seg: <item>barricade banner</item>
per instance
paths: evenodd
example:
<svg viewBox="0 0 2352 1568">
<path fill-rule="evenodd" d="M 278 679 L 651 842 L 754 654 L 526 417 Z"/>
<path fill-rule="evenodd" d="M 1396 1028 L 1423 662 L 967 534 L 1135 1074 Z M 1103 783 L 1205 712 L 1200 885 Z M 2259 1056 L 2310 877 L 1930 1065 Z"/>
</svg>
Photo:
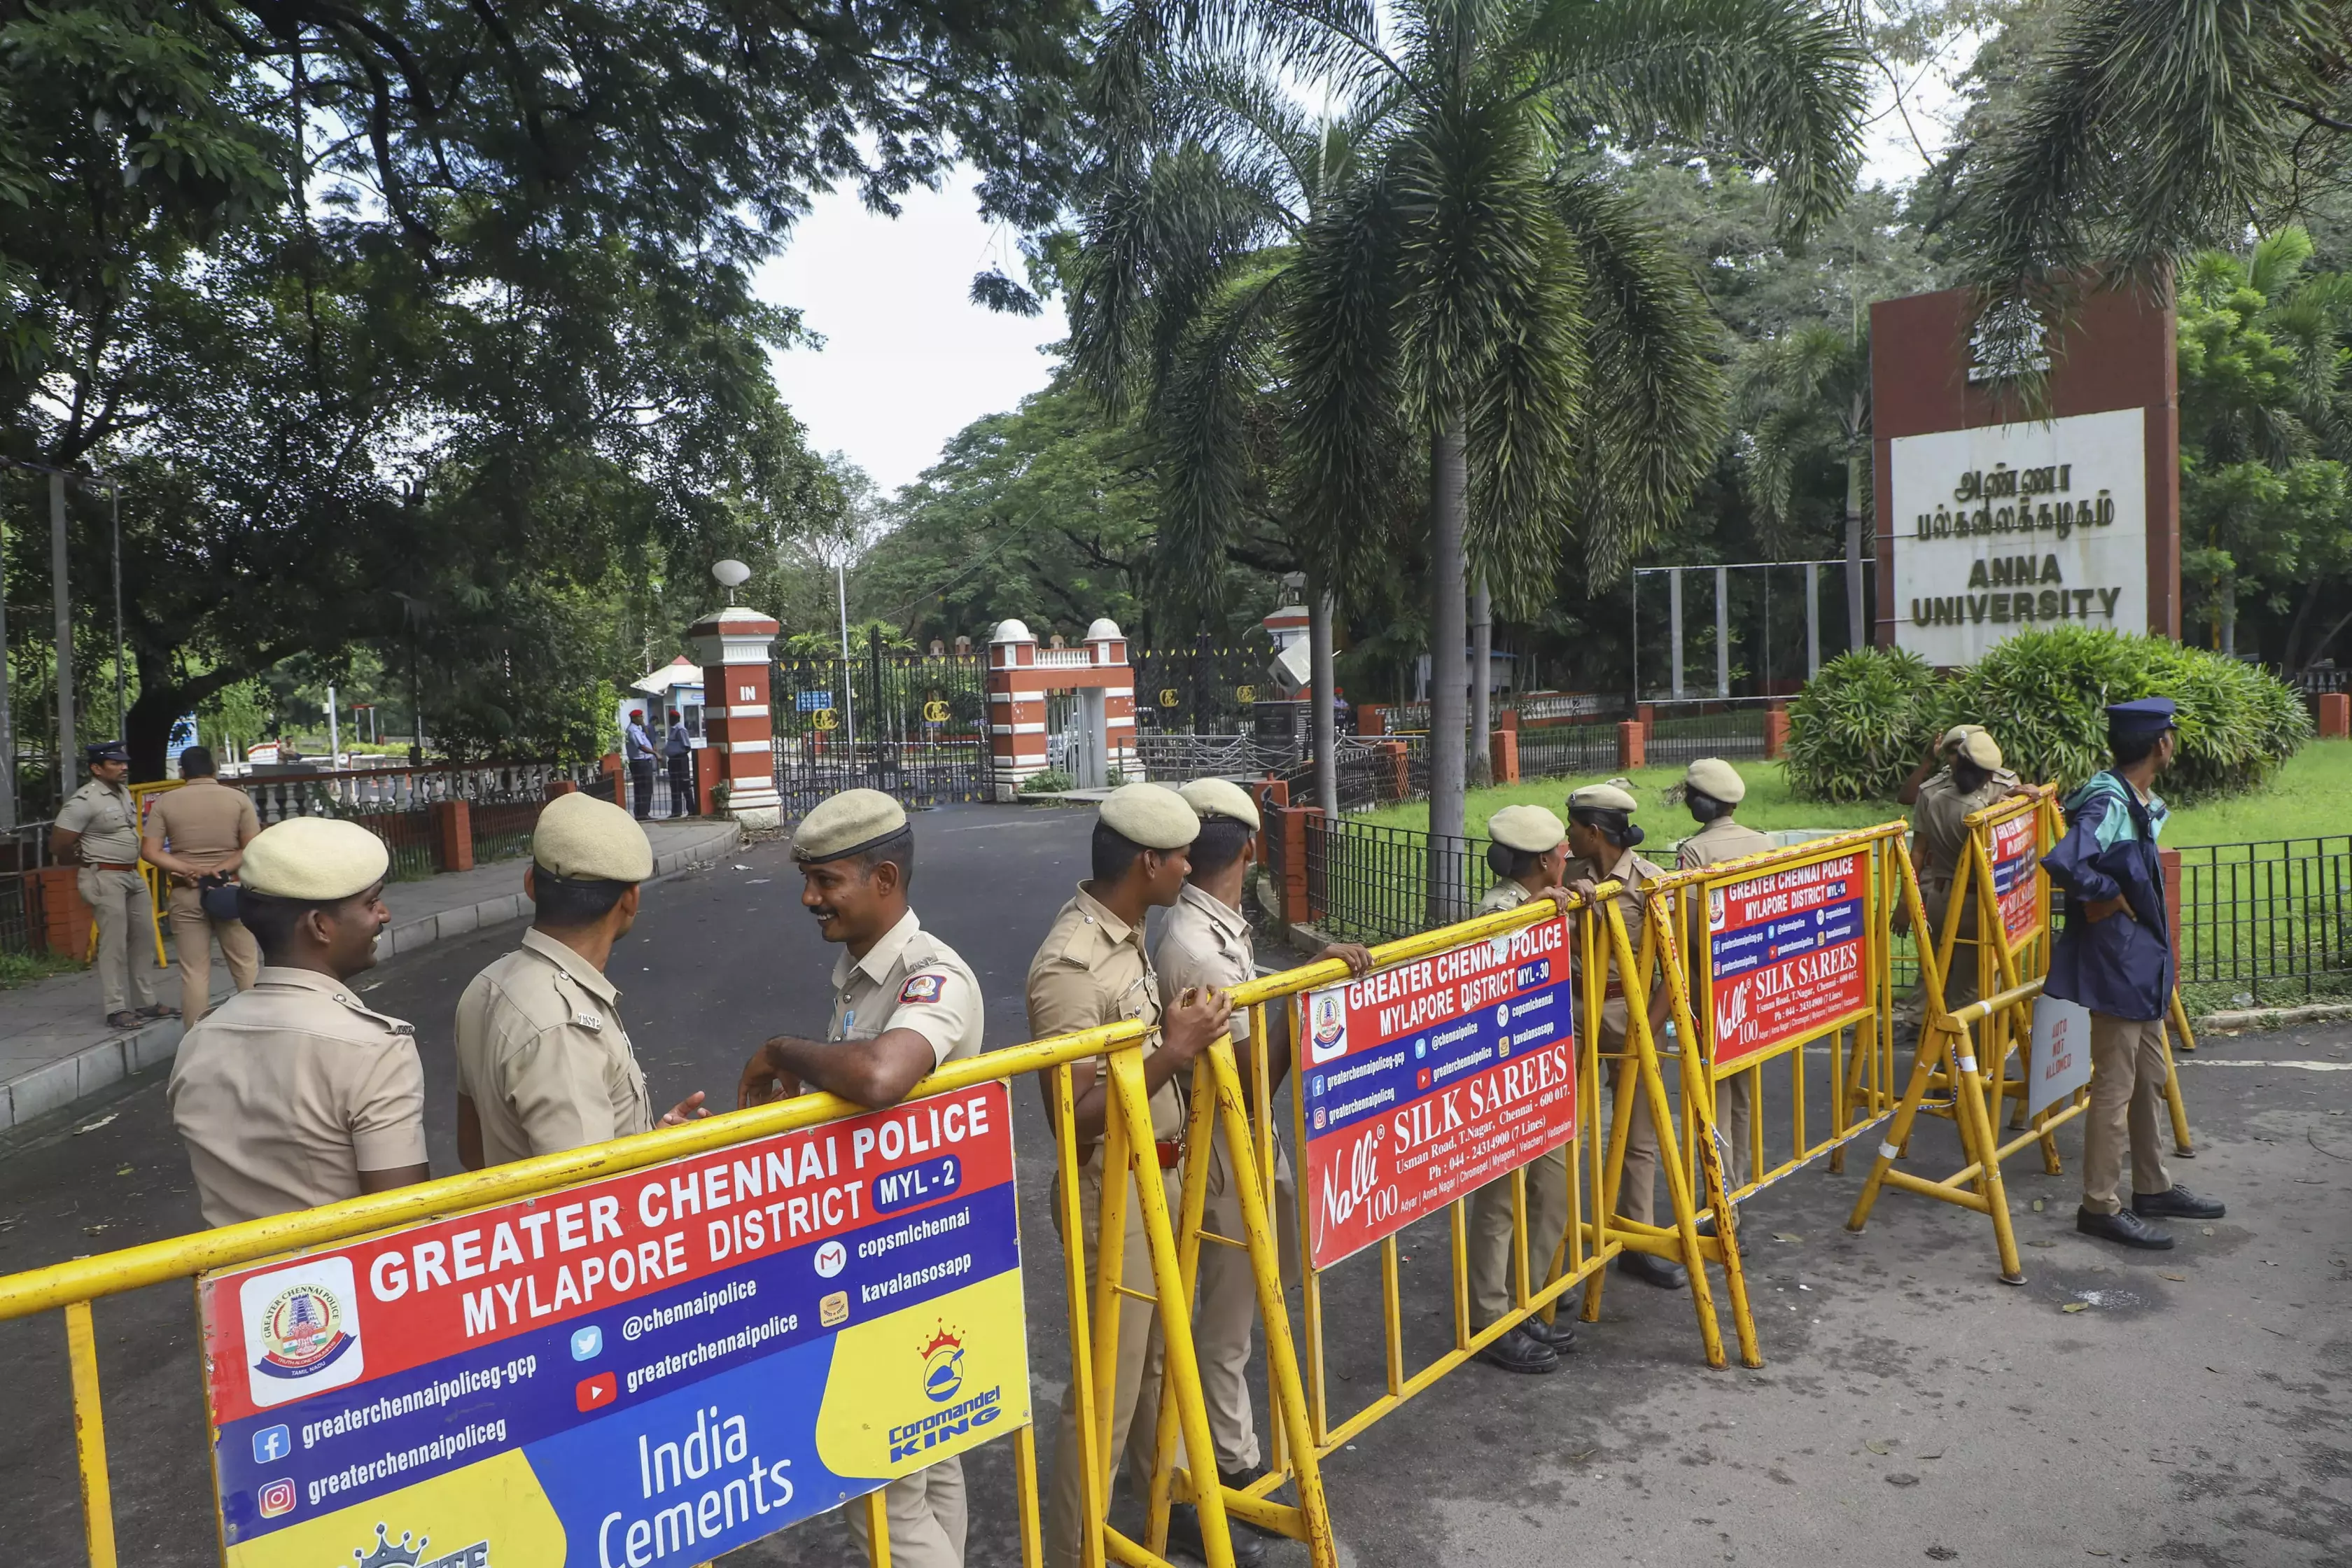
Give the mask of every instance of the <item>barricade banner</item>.
<svg viewBox="0 0 2352 1568">
<path fill-rule="evenodd" d="M 2044 931 L 2046 901 L 2038 863 L 2042 848 L 2040 833 L 2041 813 L 2021 810 L 2015 815 L 1991 819 L 1986 826 L 1987 846 L 1993 895 L 1999 910 L 2000 931 L 2012 956 Z"/>
<path fill-rule="evenodd" d="M 1708 879 L 1701 885 L 1707 912 L 1706 996 L 1712 1028 L 1710 1060 L 1717 1070 L 1760 1058 L 1868 1016 L 1871 1005 L 1864 918 L 1871 870 L 1866 848 L 1798 862 L 1785 850 L 1756 872 Z"/>
<path fill-rule="evenodd" d="M 224 1544 L 236 1568 L 312 1568 L 414 1537 L 422 1561 L 598 1568 L 660 1561 L 705 1562 L 1031 1421 L 1010 1098 L 999 1080 L 298 1257 L 204 1275 L 198 1291 Z"/>
<path fill-rule="evenodd" d="M 1576 1016 L 1570 933 L 1565 915 L 1473 942 L 1348 982 L 1307 992 L 1297 999 L 1298 1037 L 1307 1042 L 1297 1104 L 1312 1264 L 1324 1269 L 1570 1141 L 1577 1131 Z"/>
</svg>

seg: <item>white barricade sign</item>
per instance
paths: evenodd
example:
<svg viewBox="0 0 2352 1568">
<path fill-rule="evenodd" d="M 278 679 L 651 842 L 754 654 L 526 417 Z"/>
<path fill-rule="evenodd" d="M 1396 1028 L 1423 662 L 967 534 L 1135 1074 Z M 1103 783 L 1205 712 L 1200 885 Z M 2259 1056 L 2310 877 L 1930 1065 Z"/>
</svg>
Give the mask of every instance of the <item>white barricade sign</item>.
<svg viewBox="0 0 2352 1568">
<path fill-rule="evenodd" d="M 2034 1003 L 2027 1111 L 2031 1117 L 2063 1101 L 2089 1083 L 2091 1069 L 2089 1010 L 2078 1004 L 2043 994 Z"/>
</svg>

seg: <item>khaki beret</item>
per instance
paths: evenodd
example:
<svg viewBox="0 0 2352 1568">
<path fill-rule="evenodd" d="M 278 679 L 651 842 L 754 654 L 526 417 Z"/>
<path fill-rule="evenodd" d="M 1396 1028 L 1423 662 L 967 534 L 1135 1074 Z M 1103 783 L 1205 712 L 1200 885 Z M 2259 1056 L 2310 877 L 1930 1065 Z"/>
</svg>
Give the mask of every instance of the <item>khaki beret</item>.
<svg viewBox="0 0 2352 1568">
<path fill-rule="evenodd" d="M 1969 723 L 1963 723 L 1953 726 L 1945 732 L 1938 742 L 1938 749 L 1947 751 L 1959 746 L 1970 732 L 1981 732 L 1983 726 Z"/>
<path fill-rule="evenodd" d="M 1566 828 L 1558 816 L 1547 808 L 1535 805 L 1516 805 L 1497 810 L 1488 821 L 1487 831 L 1494 842 L 1510 849 L 1525 853 L 1544 854 L 1559 847 L 1566 837 Z"/>
<path fill-rule="evenodd" d="M 1708 757 L 1695 760 L 1687 766 L 1684 781 L 1686 789 L 1726 804 L 1736 805 L 1744 799 L 1746 785 L 1743 778 L 1731 764 L 1722 759 Z"/>
<path fill-rule="evenodd" d="M 1223 816 L 1244 823 L 1254 831 L 1260 829 L 1262 823 L 1258 808 L 1249 794 L 1229 779 L 1211 776 L 1194 780 L 1181 786 L 1177 793 L 1203 819 L 1213 816 Z"/>
<path fill-rule="evenodd" d="M 1961 752 L 1972 763 L 1983 769 L 1991 770 L 2000 768 L 2003 762 L 2003 756 L 2000 747 L 1988 731 L 1979 727 L 1972 727 L 1961 743 Z"/>
<path fill-rule="evenodd" d="M 1638 809 L 1638 802 L 1633 795 L 1612 784 L 1604 784 L 1585 786 L 1571 793 L 1567 802 L 1571 812 L 1580 809 L 1596 809 L 1632 813 Z"/>
<path fill-rule="evenodd" d="M 1147 782 L 1126 784 L 1111 792 L 1099 807 L 1099 820 L 1126 840 L 1148 849 L 1165 851 L 1190 846 L 1198 836 L 1201 822 L 1192 805 L 1174 790 Z"/>
<path fill-rule="evenodd" d="M 337 902 L 362 893 L 385 879 L 390 857 L 384 840 L 355 823 L 328 817 L 290 817 L 265 829 L 247 845 L 237 874 L 244 889 L 259 895 L 313 903 Z"/>
<path fill-rule="evenodd" d="M 891 795 L 870 788 L 854 788 L 831 795 L 809 812 L 793 835 L 792 852 L 796 862 L 808 863 L 839 858 L 903 832 L 908 824 L 902 805 Z"/>
<path fill-rule="evenodd" d="M 532 839 L 533 860 L 540 868 L 557 877 L 632 883 L 643 882 L 653 875 L 653 855 L 646 834 L 631 814 L 615 804 L 576 791 L 558 796 L 542 809 Z"/>
</svg>

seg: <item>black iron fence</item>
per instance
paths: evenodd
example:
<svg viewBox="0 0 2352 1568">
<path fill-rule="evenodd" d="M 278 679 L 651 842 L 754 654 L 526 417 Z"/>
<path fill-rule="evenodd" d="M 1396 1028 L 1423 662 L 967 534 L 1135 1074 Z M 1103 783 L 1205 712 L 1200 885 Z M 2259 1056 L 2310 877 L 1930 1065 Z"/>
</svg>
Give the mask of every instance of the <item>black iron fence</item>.
<svg viewBox="0 0 2352 1568">
<path fill-rule="evenodd" d="M 986 658 L 981 655 L 927 655 L 887 649 L 877 636 L 857 658 L 790 658 L 779 660 L 774 674 L 774 777 L 787 814 L 799 816 L 830 795 L 853 787 L 878 788 L 914 806 L 993 799 Z"/>
<path fill-rule="evenodd" d="M 1645 741 L 1646 761 L 1653 765 L 1684 763 L 1706 756 L 1758 761 L 1765 758 L 1765 714 L 1771 700 L 1758 699 L 1748 702 L 1740 700 L 1651 704 L 1654 714 Z"/>
<path fill-rule="evenodd" d="M 2352 834 L 2186 847 L 2180 853 L 2180 976 L 2183 986 L 2197 988 L 2199 1001 L 2216 1006 L 2271 1005 L 2352 991 Z"/>
<path fill-rule="evenodd" d="M 1231 644 L 1213 644 L 1204 640 L 1192 646 L 1130 650 L 1139 736 L 1164 733 L 1232 734 L 1248 730 L 1256 702 L 1276 696 L 1270 672 L 1274 650 L 1269 637 L 1254 637 Z"/>
<path fill-rule="evenodd" d="M 1566 776 L 1614 773 L 1618 761 L 1618 734 L 1615 720 L 1518 729 L 1517 732 L 1519 774 L 1524 778 Z"/>
<path fill-rule="evenodd" d="M 1494 881 L 1484 838 L 1442 838 L 1438 861 L 1440 895 L 1432 899 L 1431 836 L 1423 832 L 1376 826 L 1343 817 L 1332 822 L 1317 816 L 1307 818 L 1304 840 L 1307 897 L 1318 928 L 1342 939 L 1373 942 L 1392 940 L 1467 917 Z M 1279 880 L 1286 874 L 1285 835 L 1268 834 L 1271 873 Z"/>
</svg>

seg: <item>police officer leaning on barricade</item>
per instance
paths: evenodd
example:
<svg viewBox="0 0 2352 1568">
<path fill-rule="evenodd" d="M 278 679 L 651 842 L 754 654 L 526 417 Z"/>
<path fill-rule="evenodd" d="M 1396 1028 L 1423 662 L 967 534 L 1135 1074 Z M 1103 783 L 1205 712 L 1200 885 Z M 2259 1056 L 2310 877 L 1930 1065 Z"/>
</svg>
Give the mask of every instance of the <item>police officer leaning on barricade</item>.
<svg viewBox="0 0 2352 1568">
<path fill-rule="evenodd" d="M 1178 903 L 1190 866 L 1187 850 L 1199 835 L 1200 818 L 1177 793 L 1157 784 L 1131 784 L 1112 791 L 1100 807 L 1091 847 L 1091 877 L 1059 910 L 1028 971 L 1026 992 L 1030 1036 L 1040 1038 L 1132 1020 L 1145 1025 L 1143 1075 L 1165 1197 L 1173 1214 L 1186 1114 L 1182 1085 L 1198 1053 L 1226 1032 L 1232 1003 L 1222 992 L 1186 992 L 1164 1007 L 1144 939 L 1148 910 Z M 1129 1299 L 1120 1312 L 1114 1386 L 1094 1390 L 1098 1410 L 1108 1406 L 1111 1455 L 1124 1454 L 1139 1491 L 1149 1485 L 1156 1431 L 1133 1423 L 1155 1312 Z M 1107 1058 L 1071 1067 L 1080 1181 L 1081 1246 L 1091 1290 L 1099 1263 L 1094 1249 L 1104 1173 L 1100 1142 L 1110 1109 Z M 1057 1426 L 1045 1545 L 1050 1568 L 1077 1568 L 1086 1527 L 1075 1379 L 1065 1392 Z M 1150 1295 L 1153 1284 L 1143 1218 L 1130 1201 L 1118 1278 L 1127 1288 Z M 1245 1532 L 1234 1538 L 1237 1556 L 1264 1544 Z M 1052 1105 L 1051 1074 L 1039 1074 L 1040 1091 Z"/>
<path fill-rule="evenodd" d="M 1498 809 L 1488 821 L 1488 863 L 1498 879 L 1477 906 L 1481 914 L 1517 909 L 1534 898 L 1566 899 L 1561 884 L 1569 858 L 1566 828 L 1556 815 L 1540 805 L 1520 805 Z M 1507 1173 L 1480 1186 L 1470 1198 L 1466 1247 L 1467 1286 L 1474 1330 L 1482 1330 L 1511 1311 L 1517 1304 L 1511 1283 L 1512 1182 Z M 1566 1145 L 1547 1152 L 1526 1167 L 1528 1261 L 1532 1283 L 1540 1283 L 1560 1237 L 1573 1219 L 1566 1205 Z M 1567 1313 L 1559 1311 L 1549 1325 L 1534 1317 L 1503 1334 L 1479 1352 L 1480 1359 L 1505 1371 L 1524 1373 L 1549 1373 L 1577 1337 Z"/>
<path fill-rule="evenodd" d="M 1677 871 L 1702 868 L 1770 851 L 1774 847 L 1769 836 L 1735 822 L 1734 816 L 1746 793 L 1746 782 L 1731 764 L 1717 757 L 1692 761 L 1684 776 L 1685 805 L 1701 829 L 1680 843 L 1676 859 Z M 1717 1084 L 1717 1123 L 1727 1142 L 1729 1155 L 1724 1173 L 1727 1187 L 1736 1188 L 1748 1180 L 1753 1108 L 1749 1077 L 1744 1073 Z M 1685 897 L 1689 911 L 1685 948 L 1694 978 L 1699 972 L 1707 933 L 1704 900 Z M 1714 1234 L 1711 1215 L 1700 1225 L 1701 1234 Z"/>
<path fill-rule="evenodd" d="M 835 794 L 811 811 L 795 831 L 791 850 L 803 878 L 803 905 L 817 919 L 824 940 L 843 946 L 831 973 L 832 1011 L 825 1041 L 781 1035 L 765 1042 L 747 1062 L 739 1087 L 739 1106 L 823 1089 L 873 1110 L 895 1105 L 938 1067 L 981 1052 L 984 1009 L 978 979 L 961 955 L 923 927 L 908 903 L 915 841 L 905 811 L 892 796 L 867 788 Z M 967 1507 L 961 1458 L 954 1457 L 890 1482 L 884 1490 L 891 1562 L 911 1568 L 959 1568 L 965 1557 Z M 845 1512 L 862 1554 L 869 1548 L 865 1510 L 853 1506 Z"/>
<path fill-rule="evenodd" d="M 1949 768 L 1925 782 L 1914 805 L 1911 855 L 1929 929 L 1917 936 L 1922 942 L 1940 942 L 1949 902 L 1969 840 L 1966 817 L 2023 788 L 2016 774 L 2006 769 L 1999 743 L 1982 726 L 1964 725 L 1950 732 L 1958 736 Z M 1962 909 L 1952 954 L 1945 972 L 1944 1007 L 1948 1013 L 1979 999 L 1978 905 L 1971 897 Z M 1924 980 L 1909 1011 L 1924 1012 Z"/>
<path fill-rule="evenodd" d="M 1568 837 L 1571 858 L 1564 870 L 1571 889 L 1612 879 L 1622 884 L 1615 901 L 1633 952 L 1638 955 L 1649 883 L 1666 874 L 1662 867 L 1635 852 L 1646 835 L 1630 819 L 1639 805 L 1631 794 L 1612 783 L 1582 787 L 1570 795 Z M 1644 1224 L 1654 1223 L 1654 1188 L 1661 1146 L 1634 1060 L 1625 1056 L 1611 1065 L 1612 1126 L 1614 1097 L 1631 1095 L 1634 1100 L 1616 1210 L 1627 1218 Z M 1631 1002 L 1624 990 L 1624 977 L 1612 975 L 1606 989 L 1599 1030 L 1602 1052 L 1624 1052 L 1628 1044 Z M 1683 1289 L 1688 1282 L 1684 1266 L 1665 1258 L 1628 1249 L 1618 1258 L 1617 1271 L 1661 1289 Z M 1652 990 L 1643 1000 L 1654 1034 L 1663 1026 L 1666 1003 L 1662 976 L 1654 970 Z"/>
<path fill-rule="evenodd" d="M 50 847 L 58 861 L 79 863 L 77 891 L 92 910 L 98 932 L 98 971 L 106 1020 L 114 1028 L 135 1027 L 141 1021 L 174 1016 L 175 1010 L 154 1002 L 151 927 L 153 912 L 146 885 L 139 871 L 141 837 L 137 807 L 125 784 L 129 770 L 128 752 L 121 742 L 106 742 L 85 749 L 90 778 L 69 797 L 55 820 Z"/>
<path fill-rule="evenodd" d="M 1178 793 L 1201 819 L 1199 836 L 1189 847 L 1190 870 L 1177 902 L 1165 918 L 1152 958 L 1162 1008 L 1171 1008 L 1186 991 L 1224 991 L 1255 977 L 1254 937 L 1242 910 L 1250 842 L 1262 822 L 1251 795 L 1229 779 L 1210 777 L 1185 784 Z M 1228 1488 L 1244 1489 L 1264 1475 L 1247 1377 L 1257 1304 L 1254 1272 L 1246 1251 L 1205 1241 L 1198 1258 L 1194 1347 L 1220 1479 Z M 1252 1038 L 1249 1014 L 1237 1008 L 1230 1020 L 1244 1097 L 1254 1089 L 1253 1053 L 1266 1050 L 1268 1090 L 1280 1086 L 1291 1065 L 1286 1010 L 1270 1006 L 1265 1012 L 1270 1037 L 1262 1043 Z M 1225 1142 L 1213 1139 L 1202 1224 L 1213 1234 L 1240 1239 L 1246 1234 Z M 1283 1243 L 1286 1271 L 1295 1270 L 1297 1200 L 1293 1174 L 1283 1143 L 1276 1140 L 1274 1187 L 1266 1201 Z M 1157 1429 L 1161 1340 L 1155 1321 L 1134 1419 L 1147 1432 Z M 1358 976 L 1370 971 L 1370 954 L 1360 944 L 1338 943 L 1320 948 L 1309 963 L 1340 960 Z M 1196 1511 L 1187 1509 L 1171 1523 L 1171 1548 L 1198 1554 L 1202 1549 Z M 1264 1551 L 1252 1540 L 1236 1536 L 1237 1561 L 1260 1562 Z"/>
<path fill-rule="evenodd" d="M 2041 863 L 2066 897 L 2065 922 L 2053 947 L 2043 995 L 2079 1004 L 2090 1012 L 2091 1100 L 2084 1119 L 2084 1195 L 2076 1227 L 2084 1234 L 2147 1249 L 2170 1248 L 2175 1238 L 2151 1218 L 2222 1218 L 2225 1205 L 2174 1184 L 2160 1157 L 2159 1109 L 2167 1086 L 2165 1028 L 2176 979 L 2158 840 L 2168 809 L 2151 785 L 2177 750 L 2176 703 L 2152 697 L 2107 706 L 2112 765 L 2088 780 L 2065 801 L 2066 833 Z M 2126 1210 L 2118 1193 L 2126 1139 L 2130 1150 L 2133 1198 Z"/>
<path fill-rule="evenodd" d="M 239 895 L 241 919 L 257 939 L 263 963 L 254 987 L 232 995 L 189 1031 L 180 1045 L 166 1092 L 174 1125 L 185 1144 L 205 1221 L 220 1226 L 421 1182 L 429 1175 L 423 1118 L 423 1073 L 410 1025 L 362 1005 L 349 982 L 374 963 L 374 943 L 391 918 L 380 897 L 389 860 L 383 841 L 353 823 L 300 816 L 267 828 L 246 847 Z"/>
<path fill-rule="evenodd" d="M 534 921 L 518 948 L 476 974 L 457 1008 L 457 1134 L 461 1163 L 471 1169 L 591 1145 L 646 1131 L 656 1125 L 645 1079 L 617 1011 L 621 993 L 605 973 L 614 943 L 631 929 L 639 908 L 639 884 L 652 874 L 652 852 L 643 828 L 620 807 L 585 794 L 572 792 L 546 804 L 536 826 L 523 888 L 535 905 Z M 703 1114 L 700 1090 L 659 1117 L 658 1125 L 676 1125 Z"/>
</svg>

